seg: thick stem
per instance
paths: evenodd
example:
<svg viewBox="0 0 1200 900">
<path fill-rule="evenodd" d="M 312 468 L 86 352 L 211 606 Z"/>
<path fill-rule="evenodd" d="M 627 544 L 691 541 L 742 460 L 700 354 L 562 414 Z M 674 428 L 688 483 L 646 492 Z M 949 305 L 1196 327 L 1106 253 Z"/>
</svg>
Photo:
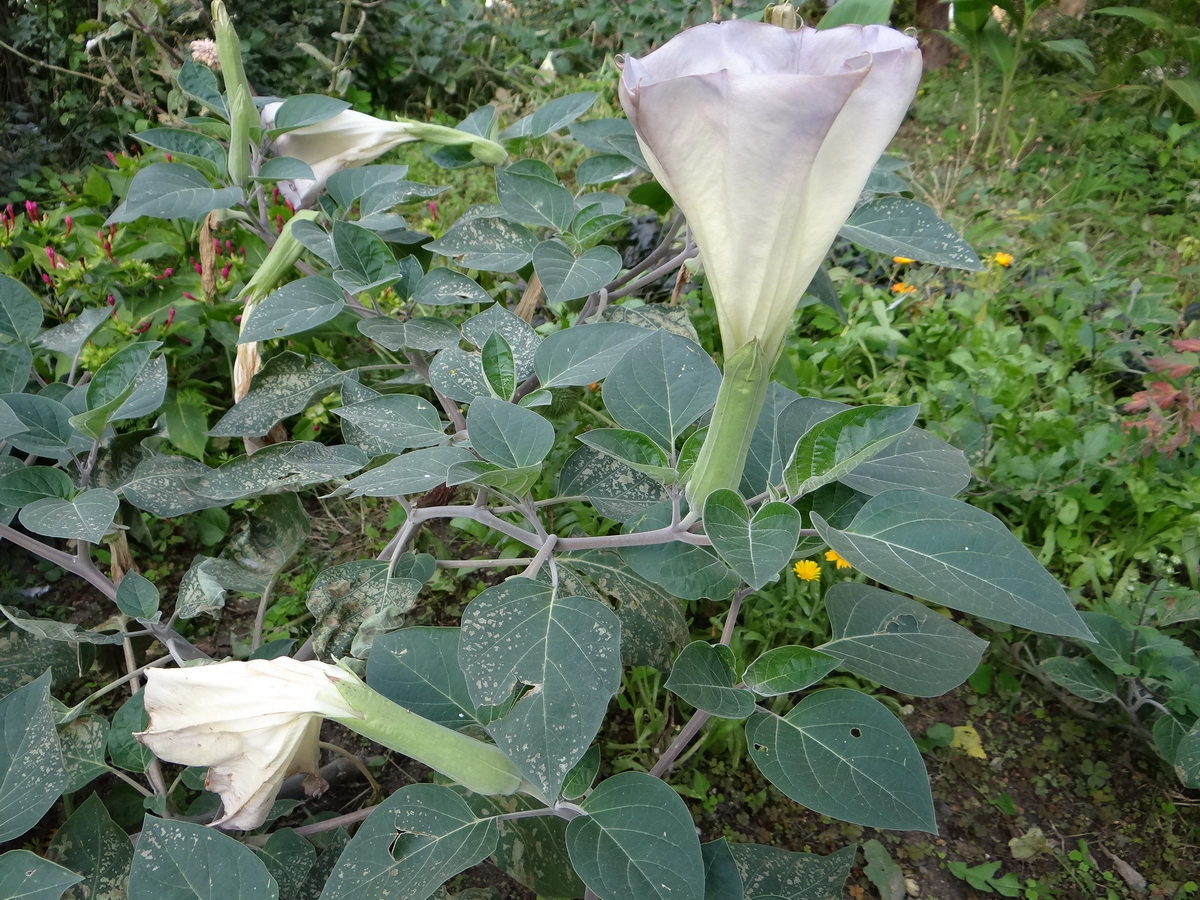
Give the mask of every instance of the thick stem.
<svg viewBox="0 0 1200 900">
<path fill-rule="evenodd" d="M 766 358 L 758 341 L 752 340 L 736 350 L 727 362 L 708 433 L 702 446 L 686 490 L 687 499 L 693 511 L 702 511 L 705 499 L 714 491 L 721 489 L 738 490 L 751 439 L 765 400 L 773 364 Z"/>
</svg>

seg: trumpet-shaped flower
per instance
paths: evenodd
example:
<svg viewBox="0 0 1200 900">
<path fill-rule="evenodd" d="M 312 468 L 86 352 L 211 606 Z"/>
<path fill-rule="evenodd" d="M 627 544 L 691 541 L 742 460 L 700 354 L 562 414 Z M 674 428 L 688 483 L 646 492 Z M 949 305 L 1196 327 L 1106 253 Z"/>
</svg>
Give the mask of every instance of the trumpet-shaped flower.
<svg viewBox="0 0 1200 900">
<path fill-rule="evenodd" d="M 148 671 L 144 700 L 149 719 L 148 730 L 135 736 L 162 759 L 186 765 L 210 767 L 205 785 L 223 798 L 223 815 L 213 823 L 232 829 L 253 829 L 264 822 L 284 778 L 292 773 L 318 773 L 318 739 L 322 718 L 331 718 L 364 735 L 428 765 L 474 791 L 487 794 L 509 793 L 530 788 L 500 749 L 425 719 L 386 699 L 343 669 L 316 661 L 302 662 L 283 657 L 277 659 L 222 663 L 178 669 Z"/>
<path fill-rule="evenodd" d="M 148 671 L 144 698 L 150 726 L 136 737 L 162 759 L 186 765 L 210 767 L 205 786 L 220 795 L 224 803 L 223 816 L 214 823 L 233 829 L 250 829 L 262 824 L 286 775 L 318 772 L 318 738 L 322 717 L 358 717 L 358 713 L 340 694 L 334 682 L 350 676 L 335 667 L 317 662 L 301 662 L 284 658 Z"/>
<path fill-rule="evenodd" d="M 777 359 L 797 304 L 859 197 L 874 166 L 897 129 L 915 93 L 922 67 L 916 40 L 883 26 L 846 26 L 819 31 L 731 20 L 688 29 L 645 57 L 626 60 L 619 95 L 653 173 L 684 214 L 696 241 L 715 301 L 725 356 L 757 339 L 769 364 Z"/>
<path fill-rule="evenodd" d="M 493 166 L 508 157 L 503 147 L 485 138 L 452 128 L 408 120 L 388 121 L 352 110 L 345 110 L 327 120 L 288 131 L 276 137 L 273 143 L 275 154 L 303 160 L 313 171 L 316 180 L 299 179 L 281 183 L 280 187 L 289 201 L 298 208 L 311 203 L 321 192 L 329 176 L 343 169 L 364 165 L 402 143 L 424 140 L 440 144 L 466 146 L 477 159 Z M 273 129 L 280 103 L 269 103 L 262 109 L 262 124 L 265 129 Z"/>
</svg>

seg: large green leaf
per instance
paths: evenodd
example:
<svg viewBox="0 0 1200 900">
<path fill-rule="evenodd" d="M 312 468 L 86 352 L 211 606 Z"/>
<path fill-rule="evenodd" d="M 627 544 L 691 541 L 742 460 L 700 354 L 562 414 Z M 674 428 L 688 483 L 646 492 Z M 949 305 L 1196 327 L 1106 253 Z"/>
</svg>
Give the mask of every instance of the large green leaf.
<svg viewBox="0 0 1200 900">
<path fill-rule="evenodd" d="M 459 629 L 446 627 L 410 627 L 382 636 L 374 642 L 368 662 L 367 681 L 371 687 L 412 712 L 450 728 L 458 728 L 479 722 L 468 692 L 465 678 L 458 662 Z"/>
<path fill-rule="evenodd" d="M 333 411 L 345 422 L 350 423 L 366 435 L 376 439 L 371 448 L 372 456 L 384 453 L 398 453 L 411 449 L 442 444 L 449 440 L 438 408 L 420 396 L 408 394 L 393 394 L 343 406 Z"/>
<path fill-rule="evenodd" d="M 22 393 L 30 381 L 33 363 L 33 355 L 30 345 L 25 343 L 17 343 L 5 346 L 0 343 L 0 394 L 9 393 Z M 12 433 L 18 433 L 15 429 Z"/>
<path fill-rule="evenodd" d="M 184 62 L 177 77 L 177 81 L 180 91 L 194 99 L 227 121 L 229 117 L 225 102 L 220 90 L 213 70 L 188 58 Z"/>
<path fill-rule="evenodd" d="M 1194 789 L 1200 786 L 1200 719 L 1187 732 L 1183 734 L 1175 748 L 1173 763 L 1174 770 L 1179 781 L 1186 787 Z"/>
<path fill-rule="evenodd" d="M 443 319 L 432 317 L 417 317 L 403 321 L 383 316 L 362 320 L 357 325 L 361 333 L 392 351 L 411 349 L 434 351 L 456 346 L 461 337 L 460 329 Z"/>
<path fill-rule="evenodd" d="M 971 479 L 971 471 L 964 452 L 928 432 L 914 427 L 841 478 L 840 482 L 865 494 L 874 495 L 889 490 L 910 488 L 949 497 L 955 495 L 965 488 Z"/>
<path fill-rule="evenodd" d="M 746 687 L 763 696 L 776 696 L 804 689 L 814 684 L 838 666 L 838 658 L 808 647 L 789 645 L 771 649 L 756 659 L 746 668 L 743 678 Z"/>
<path fill-rule="evenodd" d="M 424 249 L 443 255 L 457 258 L 464 268 L 503 272 L 513 272 L 529 263 L 540 240 L 527 228 L 503 218 L 478 216 L 460 219 L 441 238 L 426 245 Z"/>
<path fill-rule="evenodd" d="M 0 506 L 21 507 L 43 498 L 55 498 L 66 499 L 76 490 L 69 476 L 62 469 L 48 466 L 24 466 L 0 476 Z"/>
<path fill-rule="evenodd" d="M 278 884 L 282 900 L 293 900 L 301 889 L 316 862 L 317 856 L 316 850 L 310 842 L 290 828 L 284 828 L 273 832 L 259 851 L 259 857 Z"/>
<path fill-rule="evenodd" d="M 567 829 L 567 845 L 572 863 L 585 884 L 602 900 L 675 900 L 704 897 L 704 864 L 693 820 L 679 795 L 661 780 L 640 772 L 625 772 L 602 782 L 581 805 L 587 814 L 571 820 Z"/>
<path fill-rule="evenodd" d="M 833 527 L 814 511 L 811 518 L 822 538 L 855 568 L 883 584 L 951 608 L 1046 633 L 1089 639 L 1090 633 L 1063 589 L 997 518 L 958 501 L 917 491 L 887 491 L 868 500 L 843 531 Z"/>
<path fill-rule="evenodd" d="M 675 596 L 688 600 L 695 600 L 705 597 L 715 600 L 726 600 L 739 586 L 741 579 L 713 553 L 702 547 L 677 541 L 620 548 L 620 554 L 626 564 L 642 577 L 664 588 Z M 627 521 L 625 531 L 630 532 L 650 531 L 669 525 L 671 518 L 670 504 L 661 503 L 646 512 Z"/>
<path fill-rule="evenodd" d="M 221 505 L 222 501 L 204 494 L 201 484 L 215 471 L 199 461 L 177 456 L 152 456 L 138 463 L 133 473 L 120 488 L 121 495 L 131 504 L 156 516 L 170 518 Z"/>
<path fill-rule="evenodd" d="M 158 588 L 149 580 L 137 572 L 128 572 L 122 579 L 116 591 L 115 602 L 123 615 L 145 621 L 157 620 L 160 600 Z"/>
<path fill-rule="evenodd" d="M 188 157 L 199 162 L 215 176 L 222 177 L 226 174 L 227 151 L 223 145 L 214 138 L 196 131 L 172 128 L 152 128 L 135 133 L 131 136 L 148 146 L 165 151 L 173 156 Z"/>
<path fill-rule="evenodd" d="M 27 850 L 13 850 L 0 855 L 0 897 L 16 900 L 59 900 L 67 889 L 83 880 L 82 876 L 53 862 L 41 858 Z"/>
<path fill-rule="evenodd" d="M 66 900 L 121 900 L 126 896 L 129 870 L 133 861 L 134 850 L 127 834 L 112 819 L 98 795 L 93 793 L 75 810 L 56 833 L 45 853 L 47 858 L 82 876 L 82 883 L 71 890 Z"/>
<path fill-rule="evenodd" d="M 645 171 L 649 171 L 632 126 L 626 117 L 619 118 L 593 119 L 572 124 L 569 131 L 573 138 L 594 152 L 604 154 L 614 153 L 624 156 L 634 162 Z"/>
<path fill-rule="evenodd" d="M 33 827 L 57 800 L 66 786 L 68 778 L 63 762 L 50 702 L 50 672 L 45 672 L 36 679 L 10 693 L 0 701 L 0 841 L 7 841 L 20 836 Z"/>
<path fill-rule="evenodd" d="M 123 643 L 122 634 L 106 634 L 85 630 L 77 624 L 46 618 L 35 618 L 20 610 L 10 610 L 0 605 L 0 614 L 15 626 L 40 638 L 73 643 L 85 643 L 99 645 L 111 645 Z"/>
<path fill-rule="evenodd" d="M 784 480 L 790 497 L 797 498 L 846 475 L 894 442 L 911 427 L 919 410 L 916 406 L 906 407 L 862 406 L 839 412 L 813 425 L 799 440 L 784 470 Z"/>
<path fill-rule="evenodd" d="M 757 590 L 776 578 L 795 552 L 801 526 L 801 517 L 791 505 L 781 502 L 769 502 L 761 505 L 752 516 L 743 498 L 733 490 L 718 490 L 709 495 L 704 506 L 704 528 L 718 554 L 752 589 Z"/>
<path fill-rule="evenodd" d="M 711 645 L 703 641 L 695 641 L 684 648 L 675 661 L 665 687 L 696 708 L 722 718 L 743 719 L 751 715 L 755 706 L 755 698 L 748 690 L 734 687 L 738 680 L 733 667 L 733 652 L 726 645 Z"/>
<path fill-rule="evenodd" d="M 532 113 L 521 118 L 503 130 L 498 137 L 500 141 L 512 138 L 536 138 L 560 130 L 575 121 L 595 103 L 598 94 L 591 92 L 580 92 L 556 98 L 548 102 Z"/>
<path fill-rule="evenodd" d="M 332 118 L 350 108 L 350 103 L 342 99 L 316 94 L 302 94 L 288 98 L 276 109 L 271 134 L 275 136 L 299 128 L 314 125 Z"/>
<path fill-rule="evenodd" d="M 389 285 L 400 279 L 404 274 L 386 243 L 377 235 L 365 228 L 345 221 L 336 221 L 332 233 L 333 246 L 338 258 L 340 268 L 334 274 L 335 282 L 349 292 L 355 294 Z"/>
<path fill-rule="evenodd" d="M 365 195 L 391 182 L 403 179 L 408 171 L 408 165 L 391 165 L 379 164 L 341 170 L 329 176 L 327 184 L 328 192 L 339 206 L 346 208 Z"/>
<path fill-rule="evenodd" d="M 50 670 L 52 678 L 51 689 L 58 690 L 84 673 L 92 660 L 82 661 L 78 646 L 40 638 L 24 630 L 11 626 L 0 628 L 0 693 L 7 693 L 26 683 L 31 672 Z"/>
<path fill-rule="evenodd" d="M 625 465 L 666 485 L 675 484 L 678 479 L 678 473 L 671 465 L 665 451 L 650 437 L 639 432 L 614 428 L 595 428 L 578 435 L 578 439 L 589 448 L 618 460 Z"/>
<path fill-rule="evenodd" d="M 770 846 L 746 843 L 731 843 L 729 850 L 744 883 L 745 897 L 778 897 L 787 900 L 842 900 L 844 885 L 855 863 L 857 848 L 853 845 L 823 856 L 807 853 L 793 852 Z"/>
<path fill-rule="evenodd" d="M 1109 670 L 1087 658 L 1057 656 L 1042 660 L 1040 664 L 1051 680 L 1071 693 L 1089 702 L 1103 703 L 1116 698 L 1118 687 L 1116 676 Z"/>
<path fill-rule="evenodd" d="M 471 404 L 467 417 L 467 426 L 472 448 L 485 459 L 500 466 L 510 468 L 530 467 L 542 462 L 553 447 L 555 436 L 553 425 L 541 415 L 511 403 L 487 397 L 479 397 Z"/>
<path fill-rule="evenodd" d="M 215 829 L 178 820 L 164 820 L 147 816 L 138 840 L 129 876 L 128 900 L 278 900 L 278 886 L 263 864 L 248 847 Z"/>
<path fill-rule="evenodd" d="M 934 265 L 978 271 L 983 268 L 973 249 L 929 207 L 914 200 L 896 197 L 885 197 L 871 200 L 857 209 L 839 232 L 841 236 L 863 247 L 891 256 L 902 256 Z"/>
<path fill-rule="evenodd" d="M 460 403 L 470 403 L 477 397 L 491 396 L 492 388 L 483 370 L 481 353 L 465 351 L 455 345 L 440 351 L 430 365 L 429 372 L 430 383 L 439 392 Z"/>
<path fill-rule="evenodd" d="M 62 353 L 73 358 L 80 350 L 95 331 L 112 315 L 106 305 L 82 310 L 76 317 L 42 333 L 36 339 L 37 345 L 53 351 Z M 0 280 L 0 292 L 3 292 L 3 282 Z"/>
<path fill-rule="evenodd" d="M 522 159 L 505 168 L 496 169 L 497 195 L 501 206 L 511 219 L 524 225 L 550 228 L 560 231 L 568 231 L 574 212 L 573 194 L 560 184 L 550 166 L 540 160 Z"/>
<path fill-rule="evenodd" d="M 504 338 L 512 352 L 517 377 L 522 380 L 532 374 L 534 354 L 541 339 L 527 322 L 510 312 L 501 304 L 497 303 L 465 321 L 462 326 L 463 336 L 478 348 L 483 348 L 488 340 L 494 333 L 498 333 Z"/>
<path fill-rule="evenodd" d="M 389 575 L 389 562 L 374 560 L 356 560 L 331 567 L 320 573 L 309 590 L 305 602 L 315 621 L 313 632 L 314 648 L 322 658 L 361 657 L 367 655 L 363 651 L 372 647 L 376 636 L 399 627 L 405 614 L 413 607 L 425 579 L 396 572 Z"/>
<path fill-rule="evenodd" d="M 38 298 L 25 285 L 6 274 L 0 274 L 0 336 L 17 341 L 28 342 L 34 339 L 41 329 L 44 313 Z"/>
<path fill-rule="evenodd" d="M 906 597 L 858 583 L 843 582 L 827 590 L 825 601 L 830 615 L 833 639 L 820 646 L 819 650 L 841 660 L 841 667 L 898 692 L 921 697 L 939 696 L 962 684 L 976 668 L 988 644 L 948 618 Z"/>
<path fill-rule="evenodd" d="M 7 442 L 17 450 L 37 456 L 55 459 L 62 458 L 70 446 L 74 431 L 69 422 L 71 414 L 65 405 L 47 396 L 30 394 L 7 394 L 0 397 L 24 429 L 19 432 L 10 432 Z"/>
<path fill-rule="evenodd" d="M 464 610 L 458 660 L 465 675 L 472 702 L 478 706 L 502 704 L 522 685 L 531 687 L 505 715 L 489 724 L 489 732 L 524 775 L 550 798 L 556 798 L 568 773 L 584 754 L 603 719 L 609 701 L 616 691 L 620 680 L 620 625 L 615 615 L 599 602 L 579 597 L 558 597 L 552 587 L 519 576 L 484 591 Z"/>
<path fill-rule="evenodd" d="M 585 496 L 601 516 L 619 521 L 625 521 L 645 511 L 665 498 L 665 490 L 661 482 L 632 468 L 616 458 L 602 454 L 586 447 L 574 452 L 564 463 L 559 473 L 558 491 L 564 496 Z"/>
<path fill-rule="evenodd" d="M 242 326 L 238 342 L 245 343 L 274 339 L 308 331 L 333 319 L 345 306 L 343 290 L 337 283 L 323 276 L 309 276 L 287 284 L 270 294 L 255 306 Z"/>
<path fill-rule="evenodd" d="M 442 883 L 491 854 L 496 848 L 499 833 L 494 819 L 480 819 L 458 795 L 448 787 L 422 783 L 402 788 L 372 812 L 342 853 L 322 893 L 321 900 L 426 900 Z"/>
<path fill-rule="evenodd" d="M 321 358 L 314 356 L 309 364 L 302 355 L 288 351 L 272 357 L 252 379 L 250 391 L 227 412 L 208 433 L 213 437 L 243 437 L 264 435 L 281 419 L 301 412 L 316 398 L 336 389 L 347 373 Z"/>
<path fill-rule="evenodd" d="M 444 305 L 484 304 L 492 303 L 493 299 L 489 293 L 474 280 L 463 274 L 444 267 L 437 267 L 430 270 L 420 281 L 414 290 L 412 298 L 413 303 L 439 306 Z"/>
<path fill-rule="evenodd" d="M 555 239 L 541 242 L 535 249 L 533 255 L 533 264 L 549 302 L 558 303 L 585 297 L 606 286 L 622 269 L 622 258 L 616 250 L 607 246 L 594 246 L 577 256 L 562 241 Z"/>
<path fill-rule="evenodd" d="M 35 501 L 21 509 L 19 516 L 22 525 L 40 535 L 99 543 L 111 527 L 119 505 L 119 498 L 111 490 L 96 488 L 80 494 L 71 500 L 50 497 Z"/>
<path fill-rule="evenodd" d="M 181 219 L 198 220 L 214 210 L 232 207 L 242 198 L 242 190 L 236 187 L 213 189 L 202 174 L 190 166 L 180 163 L 155 163 L 137 172 L 130 185 L 125 201 L 108 219 L 109 224 L 131 222 L 142 216 L 166 219 Z"/>
<path fill-rule="evenodd" d="M 84 714 L 78 716 L 59 726 L 58 731 L 65 769 L 68 774 L 68 783 L 64 791 L 70 793 L 81 790 L 92 781 L 109 770 L 106 760 L 106 751 L 109 726 L 107 720 L 100 716 Z"/>
<path fill-rule="evenodd" d="M 904 728 L 886 707 L 864 693 L 843 689 L 829 689 L 808 696 L 783 717 L 767 714 L 754 715 L 745 727 L 752 760 L 764 775 L 787 796 L 811 809 L 845 821 L 877 828 L 937 832 L 927 774 L 918 749 Z"/>
<path fill-rule="evenodd" d="M 608 411 L 621 427 L 647 434 L 668 452 L 673 452 L 675 437 L 712 408 L 721 380 L 720 372 L 706 353 L 692 341 L 664 331 L 657 331 L 625 353 L 604 382 L 603 400 Z"/>
<path fill-rule="evenodd" d="M 726 839 L 722 837 L 701 846 L 702 856 L 705 864 L 704 879 L 705 891 L 703 900 L 743 900 L 746 896 L 742 877 L 738 871 Z"/>
<path fill-rule="evenodd" d="M 602 322 L 591 325 L 577 326 L 552 333 L 542 341 L 535 351 L 534 368 L 543 387 L 582 386 L 603 380 L 632 345 L 646 338 L 650 332 L 646 329 L 628 324 Z"/>
<path fill-rule="evenodd" d="M 337 491 L 347 492 L 354 496 L 377 496 L 390 497 L 416 493 L 425 493 L 445 483 L 450 467 L 457 463 L 476 459 L 469 451 L 461 447 L 434 447 L 405 453 L 385 464 L 355 477 Z"/>
<path fill-rule="evenodd" d="M 271 444 L 248 456 L 237 457 L 197 480 L 196 490 L 205 496 L 218 500 L 229 501 L 292 490 L 345 477 L 366 465 L 369 459 L 359 448 L 346 445 L 326 445 L 311 441 Z"/>
</svg>

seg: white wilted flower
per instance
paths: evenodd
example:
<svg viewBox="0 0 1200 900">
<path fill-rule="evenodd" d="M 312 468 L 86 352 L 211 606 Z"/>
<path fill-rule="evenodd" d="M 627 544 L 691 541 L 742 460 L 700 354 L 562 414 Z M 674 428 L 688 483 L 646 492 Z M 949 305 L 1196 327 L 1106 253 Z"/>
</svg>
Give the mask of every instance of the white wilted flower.
<svg viewBox="0 0 1200 900">
<path fill-rule="evenodd" d="M 686 217 L 699 249 L 715 302 L 726 357 L 756 338 L 768 363 L 777 359 L 797 304 L 859 196 L 877 160 L 894 135 L 916 91 L 922 68 L 916 40 L 884 26 L 847 26 L 820 31 L 809 28 L 790 30 L 767 24 L 733 21 L 691 27 L 642 59 L 626 59 L 619 94 L 652 171 Z"/>
<path fill-rule="evenodd" d="M 298 179 L 279 185 L 296 208 L 310 204 L 323 189 L 328 178 L 337 171 L 366 164 L 402 143 L 424 140 L 440 144 L 466 146 L 475 157 L 484 163 L 495 165 L 507 159 L 507 153 L 499 144 L 482 137 L 452 128 L 408 120 L 389 121 L 352 110 L 345 110 L 328 119 L 285 132 L 274 139 L 273 148 L 276 155 L 299 159 L 308 164 L 315 174 L 315 180 Z M 268 103 L 261 111 L 263 129 L 275 128 L 275 118 L 282 102 Z"/>
</svg>

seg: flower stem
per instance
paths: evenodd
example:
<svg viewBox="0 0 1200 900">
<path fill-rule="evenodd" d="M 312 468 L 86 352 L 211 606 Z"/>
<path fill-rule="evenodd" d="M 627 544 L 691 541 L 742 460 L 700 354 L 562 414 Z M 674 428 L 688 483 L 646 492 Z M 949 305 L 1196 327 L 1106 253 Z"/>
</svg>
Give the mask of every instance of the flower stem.
<svg viewBox="0 0 1200 900">
<path fill-rule="evenodd" d="M 700 451 L 685 493 L 692 510 L 702 510 L 705 499 L 714 491 L 725 488 L 738 490 L 751 439 L 765 400 L 770 381 L 771 365 L 757 340 L 752 340 L 739 348 L 728 358 L 708 433 Z"/>
</svg>

